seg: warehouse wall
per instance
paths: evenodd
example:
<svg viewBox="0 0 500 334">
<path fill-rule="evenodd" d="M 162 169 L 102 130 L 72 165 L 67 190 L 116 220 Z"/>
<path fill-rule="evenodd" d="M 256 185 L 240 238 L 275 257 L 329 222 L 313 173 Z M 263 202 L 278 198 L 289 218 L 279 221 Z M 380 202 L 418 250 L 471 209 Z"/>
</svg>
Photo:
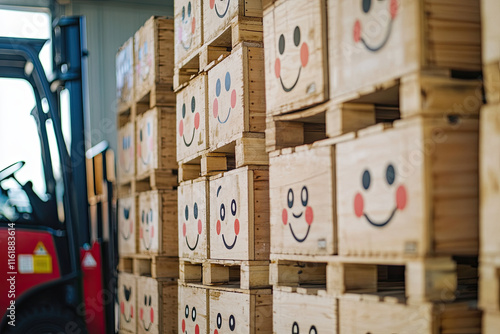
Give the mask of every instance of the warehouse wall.
<svg viewBox="0 0 500 334">
<path fill-rule="evenodd" d="M 150 0 L 148 1 L 73 1 L 64 8 L 65 15 L 85 15 L 87 22 L 87 39 L 89 54 L 89 83 L 91 144 L 94 145 L 103 140 L 107 140 L 116 153 L 116 147 L 115 76 L 115 56 L 118 49 L 151 15 L 173 16 L 173 0 L 166 0 L 160 1 Z"/>
</svg>

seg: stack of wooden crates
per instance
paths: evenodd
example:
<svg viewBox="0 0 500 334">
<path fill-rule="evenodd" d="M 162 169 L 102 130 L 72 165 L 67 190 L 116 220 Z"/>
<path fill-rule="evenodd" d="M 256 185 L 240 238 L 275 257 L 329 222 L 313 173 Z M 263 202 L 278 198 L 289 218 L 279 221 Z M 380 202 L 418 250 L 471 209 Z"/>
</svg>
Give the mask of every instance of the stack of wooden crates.
<svg viewBox="0 0 500 334">
<path fill-rule="evenodd" d="M 500 228 L 499 220 L 500 214 L 500 83 L 500 32 L 495 15 L 500 14 L 500 2 L 492 0 L 482 0 L 481 4 L 483 35 L 483 69 L 487 104 L 481 110 L 480 164 L 480 209 L 480 238 L 481 242 L 480 257 L 480 306 L 483 311 L 483 334 L 497 334 L 500 330 Z"/>
<path fill-rule="evenodd" d="M 482 103 L 480 23 L 479 1 L 405 0 L 376 1 L 270 0 L 264 3 L 264 31 L 267 108 L 266 148 L 270 155 L 271 282 L 273 286 L 273 333 L 433 333 L 479 333 L 481 315 L 477 308 L 478 224 L 478 116 Z"/>
<path fill-rule="evenodd" d="M 178 268 L 177 235 L 177 165 L 175 157 L 175 95 L 172 88 L 174 44 L 174 20 L 153 16 L 120 49 L 116 58 L 118 130 L 118 215 L 119 269 L 118 292 L 120 307 L 119 327 L 121 333 L 175 333 L 177 329 L 177 286 Z"/>
<path fill-rule="evenodd" d="M 177 99 L 177 159 L 179 167 L 178 210 L 178 234 L 180 263 L 178 325 L 180 333 L 220 333 L 236 331 L 242 333 L 272 333 L 272 297 L 269 282 L 269 187 L 268 157 L 265 151 L 265 118 L 264 51 L 262 47 L 262 10 L 260 1 L 221 1 L 179 0 L 174 3 L 176 40 L 174 85 Z"/>
</svg>

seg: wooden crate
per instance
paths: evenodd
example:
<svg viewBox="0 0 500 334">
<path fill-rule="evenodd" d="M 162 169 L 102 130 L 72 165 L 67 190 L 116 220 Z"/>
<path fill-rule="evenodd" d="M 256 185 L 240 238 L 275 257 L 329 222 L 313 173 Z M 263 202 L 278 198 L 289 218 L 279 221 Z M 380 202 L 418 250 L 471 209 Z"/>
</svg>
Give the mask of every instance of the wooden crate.
<svg viewBox="0 0 500 334">
<path fill-rule="evenodd" d="M 485 334 L 497 334 L 500 328 L 500 313 L 491 313 L 485 312 L 483 315 L 483 320 L 482 333 Z"/>
<path fill-rule="evenodd" d="M 239 0 L 234 0 L 218 1 L 210 0 L 208 1 L 203 1 L 203 39 L 205 43 L 209 43 L 213 40 L 222 39 L 237 40 L 241 39 L 249 41 L 262 41 L 262 22 L 260 18 L 262 18 L 262 0 L 251 1 Z M 235 30 L 233 22 L 240 22 L 241 27 Z"/>
<path fill-rule="evenodd" d="M 267 101 L 267 115 L 274 115 L 281 114 L 311 106 L 325 101 L 329 97 L 328 80 L 326 4 L 324 0 L 283 0 L 277 2 L 265 11 L 263 20 L 264 24 L 266 91 L 269 97 Z"/>
<path fill-rule="evenodd" d="M 203 45 L 202 20 L 202 13 L 201 0 L 183 0 L 174 2 L 174 8 L 175 42 L 175 62 L 176 66 L 196 52 Z"/>
<path fill-rule="evenodd" d="M 120 305 L 120 309 L 119 326 L 120 330 L 125 330 L 136 334 L 137 326 L 137 277 L 131 274 L 125 273 L 118 273 L 118 285 L 117 289 L 118 295 L 118 301 Z"/>
<path fill-rule="evenodd" d="M 482 258 L 492 257 L 495 258 L 500 258 L 500 242 L 498 238 L 500 231 L 500 227 L 498 223 L 498 218 L 500 214 L 500 208 L 498 204 L 500 201 L 500 188 L 497 186 L 500 182 L 500 129 L 497 124 L 500 124 L 500 105 L 487 105 L 482 108 L 480 126 L 480 191 L 481 197 L 480 206 L 481 210 L 480 215 L 480 231 L 481 249 L 480 253 Z"/>
<path fill-rule="evenodd" d="M 138 238 L 137 223 L 137 201 L 136 196 L 131 196 L 118 199 L 118 252 L 119 256 L 126 256 L 137 253 L 137 242 Z"/>
<path fill-rule="evenodd" d="M 246 290 L 264 288 L 269 288 L 269 261 L 265 260 L 258 261 L 234 260 L 202 260 L 180 259 L 179 272 L 179 281 L 184 283 L 199 284 L 206 286 L 227 288 L 232 289 L 236 288 Z"/>
<path fill-rule="evenodd" d="M 301 254 L 318 255 L 335 254 L 337 247 L 336 235 L 335 184 L 335 146 L 319 142 L 315 145 L 298 146 L 295 150 L 289 149 L 274 152 L 270 157 L 271 252 L 281 254 Z M 315 166 L 312 171 L 309 166 Z"/>
<path fill-rule="evenodd" d="M 142 334 L 150 333 L 155 334 L 168 333 L 177 334 L 177 298 L 178 290 L 176 280 L 158 280 L 147 277 L 138 277 L 137 282 L 138 287 L 137 292 L 138 321 L 138 329 L 137 333 Z"/>
<path fill-rule="evenodd" d="M 135 101 L 146 104 L 151 108 L 160 105 L 175 106 L 175 96 L 173 92 L 174 56 L 174 20 L 152 16 L 135 34 L 134 39 L 135 55 L 134 53 L 135 73 Z"/>
<path fill-rule="evenodd" d="M 399 304 L 395 299 L 382 297 L 355 295 L 349 294 L 339 299 L 339 334 L 363 334 L 367 333 L 376 334 L 385 334 L 389 333 L 408 334 L 472 333 L 481 333 L 481 314 L 476 308 L 475 302 L 437 303 L 438 304 L 427 303 L 412 305 Z"/>
<path fill-rule="evenodd" d="M 265 101 L 264 74 L 264 56 L 262 48 L 248 47 L 241 43 L 238 48 L 233 50 L 232 54 L 209 71 L 208 76 L 208 95 L 209 105 L 208 118 L 209 148 L 213 150 L 231 143 L 244 132 L 265 132 Z"/>
<path fill-rule="evenodd" d="M 183 258 L 198 259 L 208 259 L 208 235 L 209 221 L 208 210 L 209 206 L 208 193 L 208 181 L 205 177 L 196 180 L 184 182 L 178 187 L 178 224 L 179 256 Z"/>
<path fill-rule="evenodd" d="M 177 101 L 177 122 L 178 126 L 177 151 L 177 160 L 183 160 L 187 158 L 198 156 L 204 150 L 208 148 L 208 132 L 207 127 L 208 123 L 207 84 L 207 75 L 203 73 L 192 79 L 186 87 L 180 91 L 176 93 Z"/>
<path fill-rule="evenodd" d="M 488 103 L 500 103 L 500 87 L 499 83 L 500 79 L 500 45 L 498 41 L 500 37 L 500 32 L 497 26 L 496 19 L 496 15 L 500 13 L 500 2 L 493 0 L 481 0 L 482 46 L 482 56 L 484 67 L 484 73 L 485 89 Z"/>
<path fill-rule="evenodd" d="M 137 276 L 145 276 L 155 278 L 177 278 L 179 275 L 179 261 L 177 257 L 169 256 L 145 254 L 132 254 L 130 255 L 120 257 L 118 265 L 118 271 L 123 272 L 132 273 Z"/>
<path fill-rule="evenodd" d="M 140 193 L 138 197 L 138 212 L 139 236 L 139 252 L 145 254 L 158 254 L 172 256 L 177 256 L 178 252 L 177 223 L 177 192 L 173 190 L 165 191 L 153 191 Z"/>
<path fill-rule="evenodd" d="M 481 71 L 481 37 L 479 0 L 467 0 L 451 2 L 445 2 L 438 0 L 421 0 L 361 1 L 342 0 L 328 4 L 329 39 L 330 97 L 339 102 L 346 102 L 387 86 L 391 80 L 398 80 L 408 74 L 427 72 L 435 74 L 447 73 L 451 70 L 464 71 Z M 448 90 L 453 87 L 445 85 Z"/>
<path fill-rule="evenodd" d="M 231 333 L 229 332 L 254 334 L 259 333 L 272 333 L 272 289 L 245 291 L 226 291 L 214 289 L 208 290 L 209 298 L 209 329 L 208 333 Z"/>
<path fill-rule="evenodd" d="M 129 182 L 134 179 L 136 171 L 135 170 L 135 125 L 133 122 L 129 122 L 118 130 L 118 156 L 117 173 L 119 185 L 120 184 L 130 183 Z"/>
<path fill-rule="evenodd" d="M 123 112 L 131 108 L 134 101 L 134 42 L 133 38 L 129 38 L 120 48 L 116 56 L 116 83 L 117 89 L 116 93 L 117 101 L 117 112 Z"/>
<path fill-rule="evenodd" d="M 210 192 L 210 241 L 209 246 L 211 259 L 254 260 L 264 260 L 269 258 L 269 172 L 265 169 L 242 167 L 210 178 L 209 188 Z"/>
<path fill-rule="evenodd" d="M 386 124 L 380 124 L 358 132 L 358 139 L 338 144 L 336 149 L 338 249 L 340 255 L 361 255 L 370 256 L 379 255 L 401 257 L 444 255 L 478 255 L 478 120 L 457 117 L 445 118 L 433 118 L 415 117 L 411 119 L 396 121 L 393 128 Z"/>
<path fill-rule="evenodd" d="M 273 329 L 274 333 L 308 333 L 312 334 L 325 333 L 337 333 L 338 321 L 337 299 L 331 296 L 325 294 L 309 295 L 300 291 L 295 292 L 291 289 L 275 289 L 273 291 Z"/>
<path fill-rule="evenodd" d="M 141 180 L 147 178 L 152 178 L 158 171 L 162 177 L 156 177 L 154 186 L 158 189 L 171 187 L 177 183 L 176 178 L 172 176 L 172 170 L 176 170 L 177 166 L 175 155 L 176 144 L 175 131 L 175 114 L 173 108 L 160 108 L 156 107 L 138 116 L 137 121 L 136 138 L 137 144 L 137 180 Z M 165 178 L 162 173 L 169 174 Z"/>
<path fill-rule="evenodd" d="M 179 301 L 178 304 L 178 324 L 179 332 L 184 333 L 208 333 L 208 322 L 209 318 L 208 301 L 208 292 L 206 288 L 189 286 L 179 283 L 178 292 Z"/>
</svg>

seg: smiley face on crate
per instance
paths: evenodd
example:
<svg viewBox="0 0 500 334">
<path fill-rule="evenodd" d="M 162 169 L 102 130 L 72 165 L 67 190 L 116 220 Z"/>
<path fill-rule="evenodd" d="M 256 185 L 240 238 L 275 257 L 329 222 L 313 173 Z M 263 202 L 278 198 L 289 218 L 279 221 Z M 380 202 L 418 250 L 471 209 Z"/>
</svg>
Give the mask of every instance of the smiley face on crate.
<svg viewBox="0 0 500 334">
<path fill-rule="evenodd" d="M 193 41 L 193 36 L 195 35 L 196 27 L 196 21 L 194 7 L 194 2 L 197 0 L 189 0 L 186 4 L 182 5 L 181 12 L 181 19 L 180 24 L 178 30 L 178 40 L 184 49 L 184 50 L 188 50 L 191 48 Z"/>
<path fill-rule="evenodd" d="M 385 169 L 385 184 L 381 185 L 374 181 L 376 180 L 380 182 L 381 178 L 372 179 L 371 173 L 369 169 L 365 169 L 360 177 L 361 181 L 362 190 L 355 195 L 354 200 L 354 212 L 357 217 L 365 221 L 375 227 L 380 228 L 389 224 L 398 212 L 405 209 L 407 201 L 407 192 L 404 184 L 397 182 L 397 177 L 396 170 L 393 164 L 389 163 Z M 371 188 L 375 189 L 372 191 L 378 192 L 393 193 L 394 198 L 392 206 L 385 210 L 385 215 L 378 214 L 379 219 L 373 218 L 377 213 L 372 214 L 369 209 L 365 209 L 365 203 L 363 193 L 368 192 Z"/>
<path fill-rule="evenodd" d="M 210 9 L 214 10 L 216 14 L 219 18 L 224 18 L 228 12 L 230 6 L 231 0 L 209 0 Z"/>
<path fill-rule="evenodd" d="M 301 334 L 300 328 L 298 323 L 296 321 L 292 324 L 291 333 L 294 334 Z M 311 325 L 307 332 L 307 327 L 305 330 L 303 329 L 302 333 L 317 334 L 319 333 L 314 325 Z"/>
<path fill-rule="evenodd" d="M 183 320 L 182 318 L 181 325 L 182 333 L 187 334 L 193 333 L 196 334 L 200 334 L 200 328 L 199 324 L 196 323 L 197 315 L 197 310 L 195 306 L 190 307 L 189 305 L 185 305 L 184 309 Z M 192 329 L 194 326 L 194 332 L 188 331 L 188 326 L 189 324 Z"/>
<path fill-rule="evenodd" d="M 186 244 L 189 250 L 193 251 L 197 248 L 203 229 L 203 225 L 198 207 L 198 203 L 194 202 L 191 213 L 189 206 L 185 205 L 184 211 L 184 215 L 185 221 L 182 226 L 183 235 L 185 239 Z M 193 220 L 197 226 L 197 234 L 194 242 L 190 243 L 188 238 L 187 223 L 191 228 L 193 224 L 188 223 Z"/>
<path fill-rule="evenodd" d="M 149 332 L 154 324 L 155 317 L 154 310 L 152 306 L 152 296 L 145 293 L 141 299 L 141 305 L 139 309 L 140 315 L 139 313 L 139 318 L 141 322 L 141 325 L 145 331 Z"/>
<path fill-rule="evenodd" d="M 373 52 L 378 51 L 384 47 L 390 38 L 392 30 L 393 22 L 397 15 L 399 5 L 397 0 L 355 0 L 360 2 L 360 10 L 359 17 L 354 21 L 353 34 L 354 42 L 362 44 L 366 50 Z"/>
<path fill-rule="evenodd" d="M 140 238 L 142 242 L 142 246 L 143 246 L 145 250 L 151 250 L 153 243 L 155 232 L 155 228 L 153 211 L 150 207 L 150 209 L 142 209 L 140 217 L 141 221 L 140 234 Z"/>
<path fill-rule="evenodd" d="M 220 236 L 223 244 L 226 249 L 230 250 L 234 248 L 237 242 L 237 238 L 240 231 L 240 223 L 238 217 L 238 203 L 237 198 L 233 198 L 222 195 L 223 191 L 222 186 L 217 187 L 217 203 L 219 203 L 217 215 L 218 217 L 216 224 L 216 231 L 218 236 Z M 231 230 L 231 226 L 234 227 L 234 238 L 228 237 L 226 236 L 233 234 L 230 230 Z"/>
<path fill-rule="evenodd" d="M 235 331 L 236 327 L 236 320 L 234 315 L 232 314 L 231 313 L 227 319 L 222 317 L 221 313 L 217 313 L 216 320 L 216 324 L 217 328 L 215 329 L 214 330 L 214 334 L 221 334 L 225 332 L 231 332 Z"/>
<path fill-rule="evenodd" d="M 136 66 L 136 70 L 138 74 L 139 79 L 142 81 L 146 80 L 149 74 L 151 66 L 152 66 L 152 53 L 149 49 L 148 43 L 149 42 L 145 41 L 141 44 L 140 44 L 137 50 L 137 54 L 139 62 Z"/>
<path fill-rule="evenodd" d="M 125 241 L 129 240 L 133 234 L 134 230 L 134 221 L 130 214 L 131 212 L 131 205 L 126 204 L 128 205 L 124 205 L 121 207 L 123 218 L 123 219 L 122 223 L 120 227 L 120 233 L 122 237 Z"/>
<path fill-rule="evenodd" d="M 189 105 L 189 111 L 187 111 L 186 103 L 182 103 L 180 113 L 182 118 L 179 122 L 178 131 L 179 135 L 182 139 L 185 146 L 189 147 L 194 143 L 195 135 L 200 126 L 200 113 L 196 111 L 196 100 L 194 96 L 192 96 Z M 188 138 L 186 141 L 186 133 Z"/>
<path fill-rule="evenodd" d="M 302 69 L 307 66 L 309 59 L 309 48 L 307 42 L 303 40 L 300 27 L 295 25 L 293 31 L 287 32 L 280 34 L 276 46 L 279 53 L 276 57 L 274 65 L 275 75 L 278 80 L 279 80 L 282 90 L 287 93 L 293 91 L 300 79 Z M 282 62 L 287 63 L 283 68 L 282 72 Z"/>
<path fill-rule="evenodd" d="M 132 286 L 128 286 L 124 284 L 123 283 L 122 289 L 123 287 L 123 294 L 124 298 L 125 299 L 120 302 L 120 312 L 122 317 L 126 323 L 130 323 L 133 320 L 134 316 L 134 310 L 132 294 Z"/>
<path fill-rule="evenodd" d="M 228 70 L 223 77 L 223 85 L 220 77 L 215 80 L 215 94 L 216 96 L 213 101 L 212 106 L 213 117 L 221 124 L 227 123 L 231 114 L 231 111 L 236 107 L 237 101 L 237 94 L 236 89 L 232 89 L 231 73 Z"/>
<path fill-rule="evenodd" d="M 129 134 L 123 136 L 121 141 L 119 161 L 121 170 L 126 174 L 129 174 L 132 170 L 134 158 L 134 152 L 132 142 L 132 136 Z"/>
<path fill-rule="evenodd" d="M 139 144 L 137 148 L 137 155 L 141 163 L 145 166 L 149 165 L 151 161 L 154 148 L 153 125 L 150 119 L 148 118 L 139 130 L 138 138 Z"/>
<path fill-rule="evenodd" d="M 295 191 L 290 187 L 287 193 L 287 200 L 286 198 L 287 207 L 282 210 L 282 221 L 285 226 L 288 224 L 291 233 L 294 239 L 298 242 L 304 242 L 307 238 L 309 234 L 313 220 L 314 216 L 312 207 L 308 205 L 309 203 L 309 191 L 307 186 L 303 186 L 300 191 L 300 198 L 298 195 L 299 193 L 296 188 Z M 294 231 L 292 226 L 292 222 L 302 223 L 305 221 L 307 225 L 307 230 L 303 236 L 298 236 Z"/>
</svg>

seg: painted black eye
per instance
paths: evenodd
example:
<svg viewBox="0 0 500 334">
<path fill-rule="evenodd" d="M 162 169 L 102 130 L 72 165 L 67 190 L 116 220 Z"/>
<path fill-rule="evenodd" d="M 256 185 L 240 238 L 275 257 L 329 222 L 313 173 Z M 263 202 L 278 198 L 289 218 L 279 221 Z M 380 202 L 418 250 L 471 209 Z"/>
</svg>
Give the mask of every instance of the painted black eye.
<svg viewBox="0 0 500 334">
<path fill-rule="evenodd" d="M 193 210 L 195 220 L 196 219 L 198 218 L 198 206 L 196 202 L 194 204 Z"/>
<path fill-rule="evenodd" d="M 182 118 L 185 118 L 186 112 L 186 107 L 185 103 L 183 103 L 182 108 Z"/>
<path fill-rule="evenodd" d="M 189 216 L 188 204 L 187 206 L 186 204 L 185 209 L 185 217 L 186 221 L 188 220 Z"/>
<path fill-rule="evenodd" d="M 185 307 L 185 318 L 188 318 L 189 316 L 189 307 L 187 304 Z"/>
<path fill-rule="evenodd" d="M 192 321 L 194 322 L 196 319 L 196 314 L 197 316 L 196 309 L 194 306 L 192 309 Z"/>
<path fill-rule="evenodd" d="M 222 325 L 222 317 L 220 313 L 218 313 L 217 316 L 217 328 L 220 329 Z"/>
<path fill-rule="evenodd" d="M 231 203 L 231 212 L 234 217 L 236 215 L 237 207 L 235 200 L 234 198 Z"/>
<path fill-rule="evenodd" d="M 144 305 L 147 306 L 147 297 L 148 296 L 144 295 Z"/>
<path fill-rule="evenodd" d="M 317 330 L 315 326 L 313 324 L 310 329 L 309 334 L 317 334 Z"/>
<path fill-rule="evenodd" d="M 300 29 L 297 25 L 294 30 L 294 42 L 295 46 L 298 46 L 300 42 L 301 37 L 300 33 Z"/>
<path fill-rule="evenodd" d="M 182 10 L 182 19 L 184 22 L 185 18 L 185 8 L 183 5 Z"/>
<path fill-rule="evenodd" d="M 366 190 L 370 187 L 371 179 L 370 172 L 367 170 L 365 170 L 362 177 L 362 184 L 365 190 Z"/>
<path fill-rule="evenodd" d="M 386 179 L 389 185 L 391 185 L 394 183 L 396 175 L 395 174 L 395 170 L 393 165 L 391 164 L 390 163 L 387 167 L 386 172 Z"/>
<path fill-rule="evenodd" d="M 227 72 L 225 76 L 225 87 L 226 91 L 229 91 L 231 87 L 231 76 L 229 72 Z"/>
<path fill-rule="evenodd" d="M 301 200 L 302 204 L 304 207 L 307 206 L 308 200 L 308 190 L 306 186 L 304 186 L 301 191 Z"/>
<path fill-rule="evenodd" d="M 139 135 L 141 143 L 143 139 L 142 133 L 142 130 L 141 128 Z"/>
<path fill-rule="evenodd" d="M 235 319 L 233 315 L 232 314 L 229 318 L 229 326 L 231 331 L 234 331 L 235 327 Z"/>
<path fill-rule="evenodd" d="M 195 99 L 194 95 L 191 100 L 191 109 L 192 113 L 194 113 L 196 106 Z"/>
<path fill-rule="evenodd" d="M 362 9 L 364 13 L 368 13 L 370 11 L 372 2 L 371 0 L 362 0 Z"/>
<path fill-rule="evenodd" d="M 278 45 L 279 49 L 279 53 L 282 55 L 284 53 L 285 47 L 285 39 L 283 34 L 281 34 L 279 38 L 279 43 Z"/>
<path fill-rule="evenodd" d="M 298 323 L 296 322 L 294 322 L 292 326 L 292 334 L 298 334 L 300 333 Z"/>
<path fill-rule="evenodd" d="M 123 289 L 124 287 L 124 296 L 127 301 L 131 300 L 130 299 L 131 294 L 132 290 L 132 287 L 127 288 L 124 284 Z"/>
<path fill-rule="evenodd" d="M 191 15 L 191 2 L 189 2 L 188 5 L 188 17 L 192 16 Z"/>
<path fill-rule="evenodd" d="M 147 305 L 151 306 L 152 301 L 152 297 L 150 295 L 149 298 L 149 304 Z"/>
<path fill-rule="evenodd" d="M 127 221 L 129 219 L 130 215 L 130 209 L 124 208 L 123 213 L 124 213 L 124 217 Z"/>
<path fill-rule="evenodd" d="M 224 204 L 221 204 L 220 209 L 220 216 L 222 221 L 226 220 L 225 219 L 225 208 Z"/>
<path fill-rule="evenodd" d="M 294 196 L 293 191 L 291 188 L 288 190 L 287 199 L 287 204 L 289 208 L 292 208 L 294 201 Z"/>
<path fill-rule="evenodd" d="M 145 215 L 144 209 L 141 213 L 141 222 L 144 223 Z"/>
<path fill-rule="evenodd" d="M 149 222 L 153 222 L 153 213 L 152 209 L 150 209 L 149 214 Z"/>
</svg>

